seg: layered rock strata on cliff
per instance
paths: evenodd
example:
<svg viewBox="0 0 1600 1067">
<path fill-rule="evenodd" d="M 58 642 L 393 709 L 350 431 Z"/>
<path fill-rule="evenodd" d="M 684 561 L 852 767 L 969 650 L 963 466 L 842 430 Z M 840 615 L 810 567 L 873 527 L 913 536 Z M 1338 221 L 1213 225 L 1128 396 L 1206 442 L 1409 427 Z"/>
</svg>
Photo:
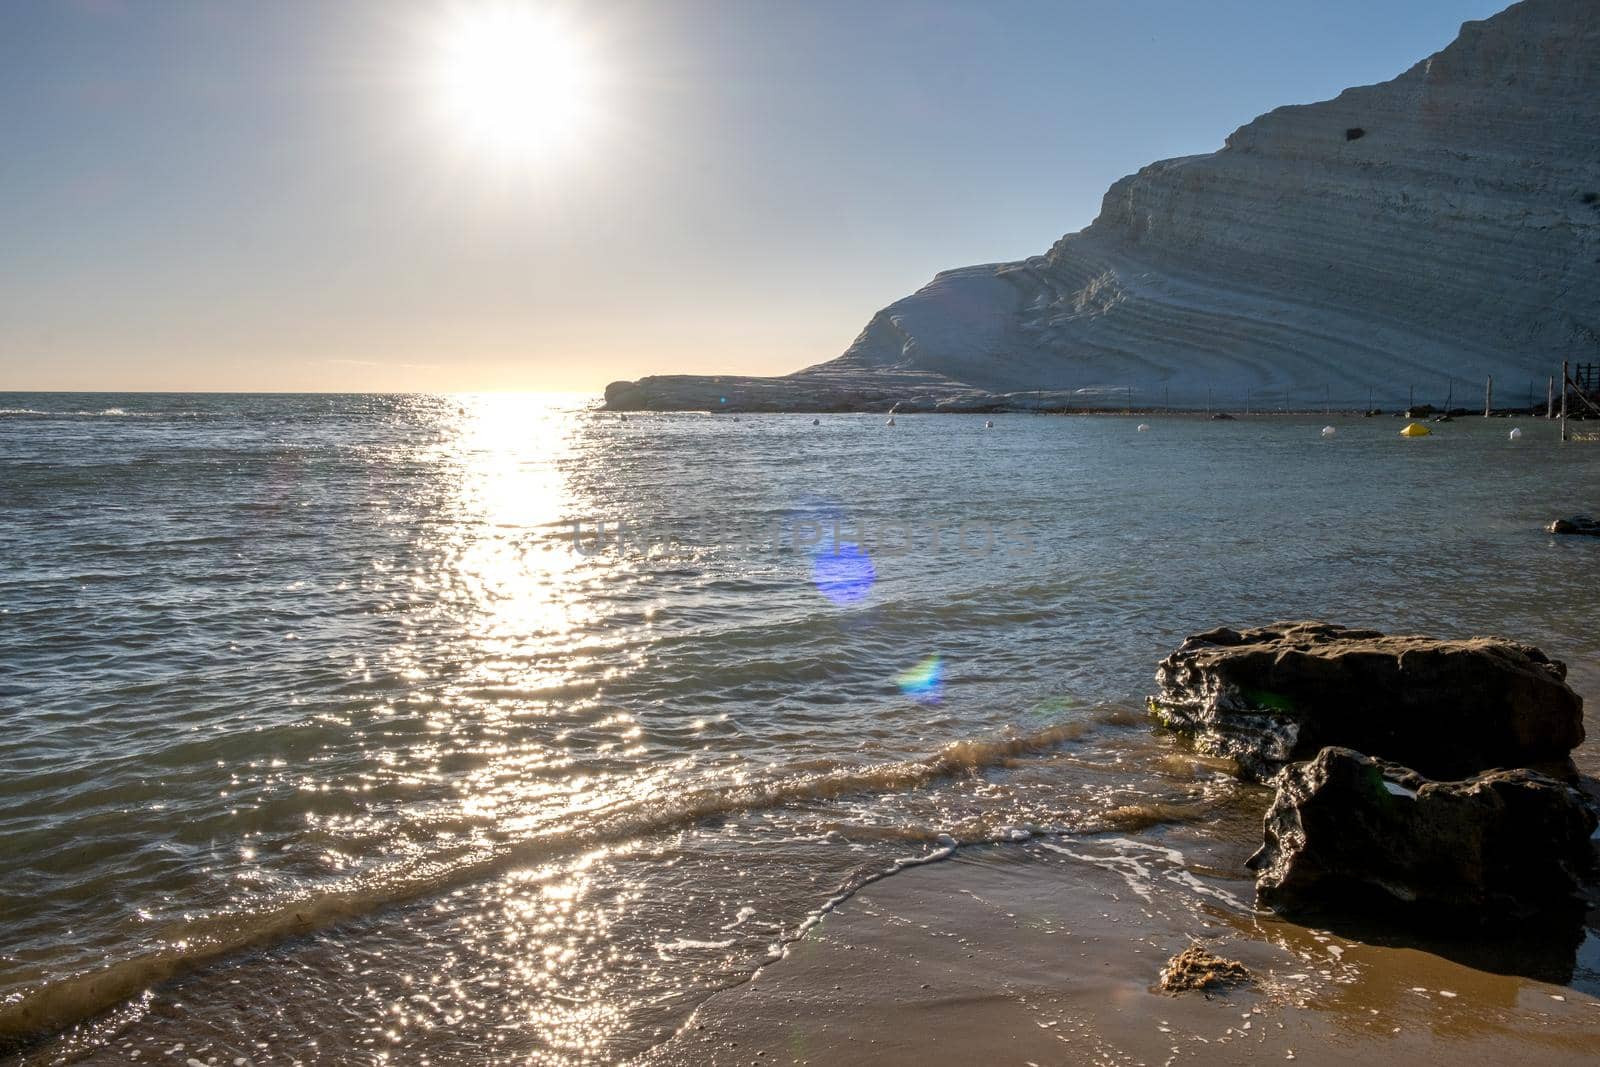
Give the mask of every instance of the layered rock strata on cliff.
<svg viewBox="0 0 1600 1067">
<path fill-rule="evenodd" d="M 1562 359 L 1600 358 L 1600 0 L 1524 0 L 1488 20 L 1466 23 L 1454 43 L 1389 82 L 1347 90 L 1331 101 L 1278 108 L 1234 132 L 1219 152 L 1157 162 L 1112 185 L 1093 224 L 1029 260 L 954 269 L 877 313 L 840 358 L 781 378 L 664 376 L 612 384 L 605 395 L 612 409 L 843 410 L 1049 410 L 1135 407 L 1301 409 L 1404 405 L 1413 387 L 1420 399 L 1477 398 L 1490 374 L 1501 398 L 1543 397 L 1544 381 Z"/>
</svg>

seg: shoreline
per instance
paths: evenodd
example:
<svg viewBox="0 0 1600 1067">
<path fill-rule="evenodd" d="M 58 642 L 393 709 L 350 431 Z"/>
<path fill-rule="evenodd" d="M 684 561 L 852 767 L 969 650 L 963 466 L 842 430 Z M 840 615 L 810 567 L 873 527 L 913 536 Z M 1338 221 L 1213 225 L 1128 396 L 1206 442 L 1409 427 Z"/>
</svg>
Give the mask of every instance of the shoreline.
<svg viewBox="0 0 1600 1067">
<path fill-rule="evenodd" d="M 1249 881 L 1231 874 L 1238 846 L 1207 841 L 1202 829 L 1179 826 L 1132 834 L 966 848 L 942 863 L 918 867 L 863 888 L 748 982 L 709 996 L 673 1035 L 632 1062 L 648 1067 L 700 1064 L 997 1062 L 1002 1063 L 1246 1063 L 1264 1059 L 1319 1064 L 1347 1063 L 1382 1056 L 1429 1062 L 1487 1063 L 1534 1055 L 1542 1063 L 1588 1063 L 1600 1041 L 1600 1003 L 1591 990 L 1483 970 L 1413 947 L 1374 944 L 1295 924 L 1248 907 Z M 1157 988 L 1159 970 L 1170 956 L 1193 943 L 1243 962 L 1256 976 L 1254 984 L 1225 992 L 1167 994 Z"/>
<path fill-rule="evenodd" d="M 1229 420 L 1289 417 L 1370 418 L 1408 418 L 1431 421 L 1446 413 L 1439 411 L 1411 416 L 1406 409 L 1365 411 L 1361 409 L 1297 409 L 1258 411 L 1220 408 L 1213 410 L 1154 407 L 981 407 L 969 408 L 896 406 L 892 409 L 881 406 L 769 408 L 730 405 L 715 409 L 703 407 L 658 407 L 652 408 L 612 407 L 603 403 L 592 411 L 605 414 L 638 415 L 692 414 L 708 416 L 731 415 L 786 415 L 790 416 L 857 415 L 897 415 L 977 416 L 990 415 L 1122 416 Z M 1526 418 L 1558 423 L 1559 418 L 1520 409 L 1493 409 L 1490 414 L 1452 409 L 1449 418 L 1452 422 L 1480 419 Z M 1586 417 L 1569 413 L 1568 422 L 1583 422 Z"/>
<path fill-rule="evenodd" d="M 821 917 L 748 981 L 706 997 L 675 1032 L 633 1061 L 643 1067 L 688 1067 L 692 1064 L 869 1063 L 919 1067 L 928 1062 L 1163 1064 L 1253 1063 L 1264 1058 L 1326 1065 L 1396 1058 L 1412 1062 L 1588 1064 L 1600 1042 L 1600 906 L 1564 923 L 1530 927 L 1414 922 L 1364 913 L 1282 916 L 1256 903 L 1256 879 L 1244 862 L 1257 845 L 1268 806 L 1263 790 L 1205 820 L 1157 823 L 1142 829 L 1037 836 L 1022 842 L 966 844 L 944 859 L 868 883 Z M 1243 963 L 1251 978 L 1241 987 L 1171 993 L 1160 988 L 1163 965 L 1190 946 Z M 1572 755 L 1581 786 L 1593 796 L 1595 757 L 1580 746 Z M 1571 679 L 1583 692 L 1597 680 L 1593 667 L 1577 663 Z"/>
</svg>

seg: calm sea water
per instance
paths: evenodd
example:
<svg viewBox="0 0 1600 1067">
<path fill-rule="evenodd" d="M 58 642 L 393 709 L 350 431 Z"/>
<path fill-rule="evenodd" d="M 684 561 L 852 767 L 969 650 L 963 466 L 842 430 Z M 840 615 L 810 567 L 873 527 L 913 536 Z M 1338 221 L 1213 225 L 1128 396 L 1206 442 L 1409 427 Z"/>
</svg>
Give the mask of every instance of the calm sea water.
<svg viewBox="0 0 1600 1067">
<path fill-rule="evenodd" d="M 1149 420 L 1107 417 L 960 417 L 800 416 L 604 415 L 580 397 L 0 395 L 0 997 L 0 1033 L 30 1061 L 287 1060 L 354 1062 L 609 1061 L 649 1045 L 711 990 L 742 980 L 860 882 L 964 843 L 1206 822 L 1247 837 L 1260 802 L 1223 775 L 1196 774 L 1139 711 L 1157 659 L 1192 630 L 1302 616 L 1446 635 L 1494 632 L 1526 639 L 1569 661 L 1579 691 L 1600 696 L 1600 633 L 1572 590 L 1593 585 L 1598 544 L 1541 533 L 1553 515 L 1600 506 L 1600 446 L 1560 445 L 1545 421 L 1461 420 L 1422 440 L 1401 440 L 1396 419 Z"/>
</svg>

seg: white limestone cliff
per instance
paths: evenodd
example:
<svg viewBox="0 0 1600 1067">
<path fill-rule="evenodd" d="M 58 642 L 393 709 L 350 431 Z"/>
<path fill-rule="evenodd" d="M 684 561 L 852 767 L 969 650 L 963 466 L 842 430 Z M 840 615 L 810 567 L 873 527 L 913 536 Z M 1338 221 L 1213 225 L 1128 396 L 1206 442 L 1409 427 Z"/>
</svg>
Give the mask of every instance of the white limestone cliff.
<svg viewBox="0 0 1600 1067">
<path fill-rule="evenodd" d="M 843 356 L 783 378 L 656 376 L 607 388 L 609 408 L 816 410 L 904 406 L 925 409 L 1092 406 L 1311 408 L 1403 405 L 1412 386 L 1418 401 L 1442 402 L 1450 386 L 1459 404 L 1480 403 L 1484 377 L 1493 375 L 1505 403 L 1525 402 L 1530 381 L 1542 399 L 1546 377 L 1564 359 L 1600 361 L 1600 0 L 1524 0 L 1488 20 L 1466 23 L 1454 43 L 1391 81 L 1345 91 L 1332 101 L 1276 109 L 1237 130 L 1216 153 L 1157 162 L 1111 186 L 1094 223 L 1028 260 L 951 270 L 875 315 Z"/>
</svg>

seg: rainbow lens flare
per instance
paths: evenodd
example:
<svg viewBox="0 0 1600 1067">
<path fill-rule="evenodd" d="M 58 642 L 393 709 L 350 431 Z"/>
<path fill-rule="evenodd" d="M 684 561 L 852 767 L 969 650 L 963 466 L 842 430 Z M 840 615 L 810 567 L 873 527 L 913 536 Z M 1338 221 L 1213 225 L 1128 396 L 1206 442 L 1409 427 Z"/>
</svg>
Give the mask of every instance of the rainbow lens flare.
<svg viewBox="0 0 1600 1067">
<path fill-rule="evenodd" d="M 936 703 L 941 699 L 943 666 L 941 658 L 936 654 L 924 659 L 911 668 L 900 673 L 896 678 L 896 683 L 904 694 L 921 703 Z"/>
<path fill-rule="evenodd" d="M 854 604 L 864 599 L 870 592 L 876 577 L 874 566 L 866 552 L 857 544 L 843 541 L 820 546 L 812 553 L 812 580 L 822 594 L 838 605 Z"/>
</svg>

